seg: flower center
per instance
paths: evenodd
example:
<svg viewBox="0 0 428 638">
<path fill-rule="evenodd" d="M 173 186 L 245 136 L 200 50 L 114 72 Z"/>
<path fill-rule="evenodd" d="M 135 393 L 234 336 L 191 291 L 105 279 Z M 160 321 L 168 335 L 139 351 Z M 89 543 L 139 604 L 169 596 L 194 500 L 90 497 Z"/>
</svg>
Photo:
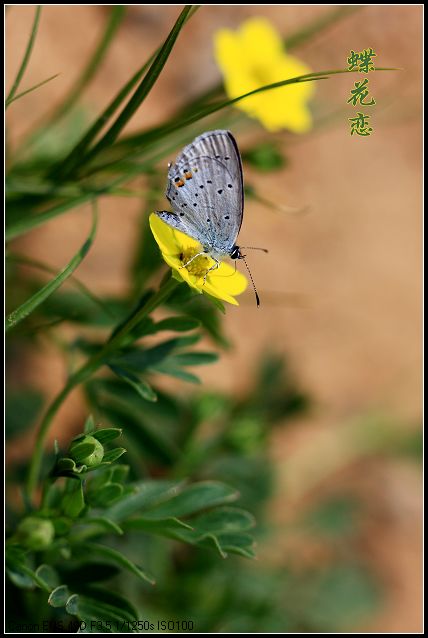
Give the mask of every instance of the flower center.
<svg viewBox="0 0 428 638">
<path fill-rule="evenodd" d="M 187 248 L 180 254 L 180 258 L 182 265 L 186 267 L 187 271 L 191 274 L 199 278 L 205 276 L 205 275 L 210 267 L 210 259 L 202 255 L 194 258 L 200 251 L 196 248 Z"/>
</svg>

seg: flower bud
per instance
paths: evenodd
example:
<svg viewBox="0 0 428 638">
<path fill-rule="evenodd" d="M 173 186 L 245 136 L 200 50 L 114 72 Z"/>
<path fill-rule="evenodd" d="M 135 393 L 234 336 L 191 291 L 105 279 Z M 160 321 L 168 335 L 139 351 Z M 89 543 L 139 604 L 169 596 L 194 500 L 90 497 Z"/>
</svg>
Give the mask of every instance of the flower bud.
<svg viewBox="0 0 428 638">
<path fill-rule="evenodd" d="M 104 454 L 104 447 L 96 438 L 90 435 L 86 435 L 71 443 L 69 453 L 70 457 L 79 465 L 88 465 L 86 466 L 91 467 L 101 464 Z"/>
<path fill-rule="evenodd" d="M 39 518 L 35 516 L 29 516 L 21 521 L 18 527 L 16 536 L 19 541 L 28 548 L 37 551 L 47 549 L 51 544 L 54 538 L 55 534 L 54 526 L 50 520 Z"/>
</svg>

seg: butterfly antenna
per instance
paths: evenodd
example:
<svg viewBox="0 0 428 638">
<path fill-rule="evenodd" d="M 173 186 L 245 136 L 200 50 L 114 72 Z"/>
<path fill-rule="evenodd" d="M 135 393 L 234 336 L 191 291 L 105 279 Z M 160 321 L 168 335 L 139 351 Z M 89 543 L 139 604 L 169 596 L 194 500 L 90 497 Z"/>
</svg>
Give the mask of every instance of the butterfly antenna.
<svg viewBox="0 0 428 638">
<path fill-rule="evenodd" d="M 263 248 L 259 247 L 252 247 L 240 246 L 240 249 L 245 249 L 260 250 L 266 253 L 270 252 L 268 250 L 268 249 Z"/>
<path fill-rule="evenodd" d="M 260 300 L 257 291 L 251 272 L 245 259 L 244 256 L 240 255 L 242 256 L 240 257 L 243 261 L 249 274 L 251 280 L 255 295 L 256 299 L 257 307 L 261 306 L 260 305 Z"/>
</svg>

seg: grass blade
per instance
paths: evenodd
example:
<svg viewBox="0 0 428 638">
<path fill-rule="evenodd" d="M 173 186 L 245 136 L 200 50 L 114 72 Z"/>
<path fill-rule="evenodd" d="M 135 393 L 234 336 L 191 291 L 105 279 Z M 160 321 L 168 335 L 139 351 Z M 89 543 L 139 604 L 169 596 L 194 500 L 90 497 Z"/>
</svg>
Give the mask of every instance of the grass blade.
<svg viewBox="0 0 428 638">
<path fill-rule="evenodd" d="M 117 319 L 117 317 L 105 303 L 89 289 L 86 285 L 73 275 L 70 275 L 70 283 L 74 284 L 76 288 L 96 305 L 108 316 L 112 319 Z M 56 275 L 56 270 L 43 262 L 29 258 L 23 255 L 15 253 L 10 253 L 6 255 L 7 262 L 10 261 L 37 269 L 51 274 Z"/>
<path fill-rule="evenodd" d="M 135 135 L 125 138 L 114 145 L 114 149 L 131 147 L 131 150 L 124 153 L 120 159 L 91 168 L 91 173 L 95 173 L 113 166 L 116 172 L 121 171 L 123 161 L 140 156 L 142 151 L 153 150 L 157 143 L 172 133 L 178 131 L 253 94 L 300 82 L 322 80 L 334 74 L 354 73 L 345 69 L 339 69 L 303 75 L 260 87 L 252 91 L 232 99 L 223 100 L 207 106 L 190 116 L 177 119 Z M 113 189 L 128 181 L 134 176 L 140 174 L 147 168 L 151 168 L 154 162 L 163 158 L 166 152 L 164 148 L 156 157 L 151 156 L 147 161 L 128 168 L 126 173 L 107 184 L 97 188 L 88 193 L 71 198 L 57 204 L 45 211 L 11 222 L 6 228 L 5 237 L 9 240 L 21 235 L 39 226 L 72 208 L 76 207 L 102 194 L 107 194 Z M 379 67 L 374 71 L 391 71 L 400 69 Z"/>
<path fill-rule="evenodd" d="M 291 51 L 311 39 L 311 37 L 320 33 L 342 19 L 362 8 L 362 6 L 353 6 L 349 5 L 335 8 L 316 18 L 307 25 L 299 29 L 284 39 L 284 44 L 286 51 Z M 181 111 L 181 113 L 188 113 L 200 107 L 212 99 L 219 98 L 224 92 L 223 84 L 220 82 L 215 86 L 201 94 L 193 100 L 192 104 L 187 104 Z"/>
<path fill-rule="evenodd" d="M 6 322 L 6 331 L 12 329 L 32 312 L 52 294 L 56 290 L 60 287 L 65 280 L 69 277 L 82 261 L 88 252 L 94 240 L 97 224 L 97 211 L 95 202 L 94 201 L 93 220 L 91 230 L 87 239 L 76 255 L 72 259 L 63 270 L 58 273 L 56 277 L 47 284 L 8 316 Z"/>
<path fill-rule="evenodd" d="M 39 83 L 11 98 L 10 97 L 6 103 L 6 107 L 7 106 L 16 100 L 33 91 L 47 83 L 52 80 L 56 78 L 60 74 L 56 74 Z"/>
<path fill-rule="evenodd" d="M 67 175 L 71 173 L 76 166 L 80 164 L 80 159 L 98 134 L 144 74 L 152 63 L 160 51 L 160 46 L 137 71 L 113 99 L 83 137 L 69 154 L 54 171 L 54 175 Z M 192 6 L 192 10 L 187 14 L 186 21 L 193 15 L 197 8 Z"/>
<path fill-rule="evenodd" d="M 7 97 L 6 102 L 6 108 L 10 104 L 12 100 L 15 95 L 26 69 L 29 61 L 34 44 L 38 28 L 40 17 L 41 10 L 42 6 L 37 6 L 34 20 L 30 36 L 24 55 L 22 62 L 12 87 Z"/>
<path fill-rule="evenodd" d="M 87 162 L 105 148 L 111 146 L 130 119 L 141 105 L 153 87 L 165 64 L 173 48 L 177 38 L 184 24 L 189 13 L 194 8 L 188 4 L 180 14 L 170 33 L 152 63 L 146 75 L 131 98 L 128 103 L 112 125 L 101 139 L 87 155 L 85 158 L 81 158 L 80 164 Z"/>
<path fill-rule="evenodd" d="M 269 90 L 301 82 L 314 81 L 326 79 L 333 75 L 354 72 L 347 69 L 337 69 L 306 74 L 277 82 L 260 87 L 235 98 L 218 101 L 201 108 L 200 110 L 186 117 L 176 119 L 143 132 L 125 138 L 114 145 L 115 149 L 122 147 L 131 147 L 132 151 L 123 156 L 122 159 L 129 159 L 134 156 L 140 154 L 142 149 L 146 150 L 152 142 L 157 142 L 161 139 L 172 133 L 198 121 L 218 111 L 234 104 L 250 96 Z M 374 71 L 384 71 L 399 70 L 394 68 L 384 68 L 378 67 Z M 107 165 L 102 166 L 104 169 Z"/>
</svg>

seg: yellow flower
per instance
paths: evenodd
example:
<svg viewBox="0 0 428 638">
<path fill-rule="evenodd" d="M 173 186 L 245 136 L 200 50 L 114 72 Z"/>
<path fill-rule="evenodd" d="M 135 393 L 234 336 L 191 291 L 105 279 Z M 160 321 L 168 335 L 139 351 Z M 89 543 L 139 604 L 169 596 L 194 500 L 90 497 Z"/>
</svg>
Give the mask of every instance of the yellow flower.
<svg viewBox="0 0 428 638">
<path fill-rule="evenodd" d="M 232 99 L 265 85 L 310 73 L 310 68 L 293 56 L 287 54 L 279 34 L 266 18 L 257 17 L 246 20 L 236 32 L 226 29 L 219 30 L 214 37 L 215 55 L 217 63 L 223 74 L 226 93 Z M 312 119 L 307 103 L 315 90 L 311 82 L 302 82 L 256 94 L 236 103 L 236 107 L 241 109 L 251 116 L 259 119 L 267 130 L 276 131 L 285 128 L 297 133 L 307 132 L 312 127 Z"/>
<path fill-rule="evenodd" d="M 184 267 L 189 260 L 202 250 L 201 245 L 196 241 L 185 234 L 172 228 L 164 222 L 155 214 L 151 214 L 149 220 L 152 232 L 166 262 L 179 276 L 183 280 L 192 288 L 202 294 L 203 292 L 234 305 L 239 305 L 234 296 L 242 293 L 247 288 L 247 278 L 229 264 L 222 262 L 218 268 L 214 269 L 208 274 L 204 284 L 204 278 L 209 268 L 216 263 L 208 256 L 200 256 Z"/>
</svg>

